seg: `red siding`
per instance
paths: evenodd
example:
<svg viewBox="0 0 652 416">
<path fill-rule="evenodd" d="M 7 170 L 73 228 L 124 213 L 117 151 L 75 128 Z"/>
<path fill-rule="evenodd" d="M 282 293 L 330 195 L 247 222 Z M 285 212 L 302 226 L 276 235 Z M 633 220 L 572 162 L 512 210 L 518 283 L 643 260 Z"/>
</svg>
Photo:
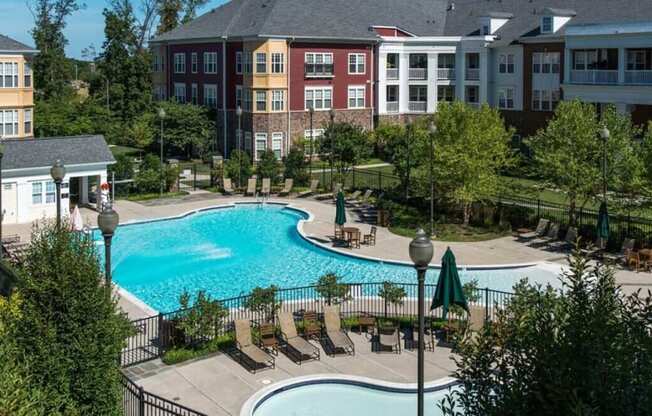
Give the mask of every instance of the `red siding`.
<svg viewBox="0 0 652 416">
<path fill-rule="evenodd" d="M 217 98 L 218 108 L 222 108 L 222 80 L 221 76 L 222 68 L 222 43 L 200 43 L 194 44 L 170 45 L 168 49 L 168 72 L 170 75 L 169 96 L 174 98 L 174 83 L 186 83 L 186 100 L 190 103 L 191 95 L 191 84 L 197 84 L 198 90 L 198 98 L 200 105 L 204 99 L 203 88 L 204 84 L 213 84 L 217 85 Z M 204 52 L 217 52 L 217 74 L 204 74 L 203 61 L 203 56 Z M 174 74 L 174 53 L 186 53 L 186 74 Z M 191 73 L 191 55 L 193 52 L 197 53 L 198 61 L 197 73 Z"/>
<path fill-rule="evenodd" d="M 394 37 L 411 37 L 413 36 L 397 28 L 389 28 L 385 27 L 383 28 L 379 27 L 375 27 L 374 29 L 377 34 L 381 36 Z"/>
<path fill-rule="evenodd" d="M 243 77 L 242 74 L 236 74 L 236 52 L 241 52 L 243 48 L 242 42 L 228 42 L 226 50 L 226 97 L 227 109 L 235 109 L 235 93 L 237 85 L 242 85 L 243 81 Z"/>
<path fill-rule="evenodd" d="M 290 106 L 290 111 L 299 111 L 304 110 L 304 90 L 306 86 L 333 86 L 333 109 L 347 109 L 348 85 L 366 85 L 365 100 L 365 108 L 371 108 L 371 78 L 373 62 L 371 60 L 371 45 L 359 44 L 328 44 L 306 43 L 292 43 L 290 54 L 291 79 Z M 313 79 L 305 78 L 304 73 L 305 52 L 321 52 L 333 54 L 334 70 L 334 77 Z M 365 63 L 365 74 L 359 75 L 348 74 L 348 57 L 349 53 L 362 53 L 366 54 Z"/>
</svg>

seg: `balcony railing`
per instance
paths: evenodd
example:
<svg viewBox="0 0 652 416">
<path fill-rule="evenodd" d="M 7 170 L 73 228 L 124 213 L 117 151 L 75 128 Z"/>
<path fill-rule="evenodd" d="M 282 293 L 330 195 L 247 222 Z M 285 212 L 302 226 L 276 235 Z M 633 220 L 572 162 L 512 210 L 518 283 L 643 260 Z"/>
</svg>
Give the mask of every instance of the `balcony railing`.
<svg viewBox="0 0 652 416">
<path fill-rule="evenodd" d="M 652 85 L 652 70 L 633 70 L 631 71 L 625 71 L 625 84 L 635 84 Z"/>
<path fill-rule="evenodd" d="M 425 68 L 409 68 L 408 73 L 408 78 L 412 80 L 423 80 L 427 79 L 427 69 Z"/>
<path fill-rule="evenodd" d="M 397 113 L 399 110 L 399 102 L 386 102 L 386 111 L 389 113 Z"/>
<path fill-rule="evenodd" d="M 398 80 L 399 78 L 399 69 L 397 68 L 387 68 L 386 73 L 386 79 L 391 80 Z"/>
<path fill-rule="evenodd" d="M 440 80 L 455 80 L 456 76 L 454 68 L 438 68 L 437 73 L 437 78 Z"/>
<path fill-rule="evenodd" d="M 427 102 L 423 101 L 410 101 L 408 104 L 408 108 L 410 112 L 426 112 L 427 108 Z"/>
<path fill-rule="evenodd" d="M 333 64 L 315 64 L 305 63 L 305 77 L 331 77 L 334 75 Z"/>
<path fill-rule="evenodd" d="M 480 107 L 480 103 L 478 102 L 468 102 L 467 100 L 466 104 L 467 104 L 471 107 L 475 108 L 479 108 Z"/>
<path fill-rule="evenodd" d="M 478 68 L 466 68 L 465 75 L 465 79 L 467 80 L 474 81 L 478 81 L 480 78 L 480 69 Z"/>
<path fill-rule="evenodd" d="M 578 84 L 618 84 L 618 70 L 571 70 L 570 77 L 570 82 Z"/>
</svg>

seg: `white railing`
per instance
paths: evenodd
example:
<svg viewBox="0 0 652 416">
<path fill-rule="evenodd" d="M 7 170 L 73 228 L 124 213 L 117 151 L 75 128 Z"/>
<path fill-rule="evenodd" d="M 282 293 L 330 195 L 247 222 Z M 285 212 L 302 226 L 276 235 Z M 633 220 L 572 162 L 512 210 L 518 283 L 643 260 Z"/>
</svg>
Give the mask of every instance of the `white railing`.
<svg viewBox="0 0 652 416">
<path fill-rule="evenodd" d="M 410 101 L 408 104 L 408 108 L 410 112 L 426 112 L 427 108 L 427 102 L 423 101 Z"/>
<path fill-rule="evenodd" d="M 437 75 L 438 73 L 438 79 L 443 80 L 455 80 L 455 69 L 453 68 L 438 68 Z"/>
<path fill-rule="evenodd" d="M 469 102 L 465 103 L 467 104 L 471 107 L 475 108 L 479 108 L 480 107 L 480 103 L 478 102 Z"/>
<path fill-rule="evenodd" d="M 476 81 L 480 79 L 480 70 L 477 68 L 466 68 L 466 72 L 465 79 L 467 80 Z"/>
<path fill-rule="evenodd" d="M 408 75 L 409 79 L 414 80 L 423 80 L 427 79 L 427 69 L 425 68 L 409 68 L 408 73 Z"/>
<path fill-rule="evenodd" d="M 398 80 L 399 78 L 399 69 L 397 68 L 387 68 L 386 71 L 386 78 L 389 80 Z"/>
<path fill-rule="evenodd" d="M 399 102 L 386 102 L 386 111 L 389 113 L 395 113 L 399 111 Z"/>
<path fill-rule="evenodd" d="M 571 70 L 570 79 L 571 83 L 584 84 L 618 84 L 618 70 Z"/>
<path fill-rule="evenodd" d="M 630 71 L 625 71 L 625 84 L 643 84 L 648 85 L 652 84 L 652 70 L 634 70 Z"/>
</svg>

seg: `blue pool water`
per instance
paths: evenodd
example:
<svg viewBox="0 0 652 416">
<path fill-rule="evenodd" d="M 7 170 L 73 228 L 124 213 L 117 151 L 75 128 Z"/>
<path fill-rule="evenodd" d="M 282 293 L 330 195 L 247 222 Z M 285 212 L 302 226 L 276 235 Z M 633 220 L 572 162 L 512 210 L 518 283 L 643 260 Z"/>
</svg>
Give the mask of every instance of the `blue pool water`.
<svg viewBox="0 0 652 416">
<path fill-rule="evenodd" d="M 347 282 L 378 282 L 387 280 L 398 282 L 415 282 L 415 272 L 411 267 L 364 260 L 331 252 L 303 240 L 296 227 L 299 220 L 305 219 L 305 214 L 277 205 L 239 205 L 234 208 L 225 208 L 206 211 L 181 218 L 120 226 L 115 234 L 112 253 L 113 277 L 118 284 L 156 310 L 169 311 L 177 309 L 179 296 L 185 289 L 192 293 L 202 289 L 215 298 L 225 298 L 247 293 L 257 286 L 265 287 L 273 284 L 283 288 L 312 285 L 325 272 L 335 272 Z M 500 270 L 461 271 L 462 281 L 477 279 L 480 287 L 509 291 L 518 280 L 526 276 L 532 281 L 556 284 L 556 275 L 550 271 L 535 267 Z M 432 284 L 436 281 L 438 270 L 430 270 L 426 281 Z M 444 253 L 434 253 L 440 258 Z M 408 250 L 405 246 L 396 250 Z"/>
</svg>

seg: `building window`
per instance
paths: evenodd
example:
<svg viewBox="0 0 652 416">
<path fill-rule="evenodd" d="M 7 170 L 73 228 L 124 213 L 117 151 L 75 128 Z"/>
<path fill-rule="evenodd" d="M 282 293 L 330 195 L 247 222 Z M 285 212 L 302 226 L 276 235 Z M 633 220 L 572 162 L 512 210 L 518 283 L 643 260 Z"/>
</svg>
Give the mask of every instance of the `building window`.
<svg viewBox="0 0 652 416">
<path fill-rule="evenodd" d="M 628 71 L 648 71 L 652 70 L 652 49 L 630 49 L 626 51 L 627 64 L 626 69 Z"/>
<path fill-rule="evenodd" d="M 260 160 L 262 154 L 266 151 L 267 147 L 267 134 L 265 133 L 256 133 L 255 138 L 255 150 L 256 160 Z"/>
<path fill-rule="evenodd" d="M 502 88 L 498 90 L 498 107 L 501 109 L 514 109 L 514 88 Z"/>
<path fill-rule="evenodd" d="M 6 62 L 4 64 L 0 63 L 0 88 L 18 88 L 18 63 Z"/>
<path fill-rule="evenodd" d="M 243 109 L 245 111 L 251 111 L 252 109 L 253 94 L 253 90 L 248 88 L 243 90 L 243 104 L 244 102 Z"/>
<path fill-rule="evenodd" d="M 166 91 L 164 86 L 160 85 L 155 85 L 154 88 L 154 99 L 157 101 L 161 101 L 166 99 Z"/>
<path fill-rule="evenodd" d="M 560 71 L 560 52 L 550 52 L 548 53 L 533 53 L 532 60 L 533 58 L 533 73 L 549 73 L 558 74 Z"/>
<path fill-rule="evenodd" d="M 205 84 L 204 87 L 204 105 L 210 108 L 217 108 L 217 85 Z"/>
<path fill-rule="evenodd" d="M 251 154 L 252 146 L 252 133 L 248 131 L 247 130 L 244 134 L 244 147 L 246 152 L 250 154 Z"/>
<path fill-rule="evenodd" d="M 284 134 L 281 132 L 277 132 L 279 133 L 272 133 L 272 151 L 273 151 L 276 158 L 280 160 L 282 157 L 282 147 Z"/>
<path fill-rule="evenodd" d="M 29 89 L 32 85 L 32 73 L 31 66 L 29 63 L 25 63 L 24 66 L 24 87 Z"/>
<path fill-rule="evenodd" d="M 272 53 L 272 73 L 284 73 L 284 54 L 282 53 Z"/>
<path fill-rule="evenodd" d="M 3 138 L 16 136 L 19 134 L 18 129 L 18 110 L 0 110 L 0 134 Z"/>
<path fill-rule="evenodd" d="M 32 110 L 27 108 L 24 112 L 24 134 L 27 135 L 31 135 L 32 133 Z"/>
<path fill-rule="evenodd" d="M 409 87 L 409 100 L 412 102 L 426 102 L 427 100 L 427 87 L 425 86 L 417 86 L 413 85 Z"/>
<path fill-rule="evenodd" d="M 56 199 L 56 195 L 55 190 L 56 189 L 55 184 L 53 181 L 47 181 L 46 184 L 45 202 L 48 204 L 54 203 Z"/>
<path fill-rule="evenodd" d="M 553 30 L 553 17 L 551 16 L 544 16 L 543 18 L 542 16 L 541 31 L 543 33 L 551 33 Z"/>
<path fill-rule="evenodd" d="M 272 92 L 272 111 L 283 111 L 284 109 L 284 91 L 282 90 L 275 90 L 273 91 Z"/>
<path fill-rule="evenodd" d="M 309 77 L 330 76 L 334 75 L 333 58 L 333 53 L 314 53 L 310 52 L 305 54 L 305 75 Z"/>
<path fill-rule="evenodd" d="M 198 89 L 197 84 L 193 83 L 191 86 L 191 102 L 193 105 L 197 105 L 198 103 Z"/>
<path fill-rule="evenodd" d="M 560 98 L 560 90 L 533 90 L 532 95 L 532 110 L 537 111 L 553 111 L 556 107 L 559 102 Z"/>
<path fill-rule="evenodd" d="M 243 61 L 243 73 L 247 74 L 251 74 L 253 72 L 252 63 L 252 54 L 247 52 L 243 53 L 242 57 Z"/>
<path fill-rule="evenodd" d="M 256 72 L 259 73 L 266 73 L 267 71 L 267 57 L 266 53 L 256 53 Z"/>
<path fill-rule="evenodd" d="M 332 106 L 332 87 L 328 87 L 324 88 L 305 88 L 305 109 L 308 110 L 312 108 L 316 110 L 329 110 Z"/>
<path fill-rule="evenodd" d="M 235 104 L 236 110 L 239 106 L 242 110 L 243 106 L 242 95 L 243 93 L 242 86 L 238 86 L 240 85 L 236 86 L 236 95 Z"/>
<path fill-rule="evenodd" d="M 359 53 L 355 53 L 353 54 L 349 54 L 349 74 L 365 74 L 365 54 Z"/>
<path fill-rule="evenodd" d="M 267 97 L 266 91 L 256 91 L 256 111 L 260 111 L 262 112 L 266 111 Z"/>
<path fill-rule="evenodd" d="M 389 102 L 394 102 L 398 103 L 399 99 L 399 89 L 398 85 L 387 85 L 386 92 L 386 101 Z"/>
<path fill-rule="evenodd" d="M 499 57 L 499 73 L 507 74 L 506 73 L 512 74 L 515 72 L 514 55 L 512 54 L 501 54 Z"/>
<path fill-rule="evenodd" d="M 191 55 L 191 73 L 197 73 L 198 71 L 198 57 L 197 53 L 193 52 Z"/>
<path fill-rule="evenodd" d="M 455 54 L 439 54 L 438 57 L 437 61 L 437 65 L 439 69 L 454 69 L 455 67 Z"/>
<path fill-rule="evenodd" d="M 185 103 L 186 101 L 186 85 L 183 83 L 176 83 L 174 84 L 175 90 L 175 100 L 179 103 Z"/>
<path fill-rule="evenodd" d="M 348 108 L 353 109 L 365 108 L 365 86 L 355 86 L 353 87 L 348 87 Z"/>
<path fill-rule="evenodd" d="M 178 74 L 182 74 L 186 72 L 186 67 L 185 63 L 186 59 L 185 53 L 175 53 L 174 56 L 174 72 Z"/>
<path fill-rule="evenodd" d="M 438 101 L 441 102 L 453 102 L 454 100 L 455 93 L 454 89 L 455 87 L 451 85 L 441 85 L 437 87 L 437 93 Z"/>
<path fill-rule="evenodd" d="M 475 104 L 479 103 L 479 86 L 466 86 L 465 89 L 465 101 L 468 103 Z"/>
<path fill-rule="evenodd" d="M 32 182 L 32 203 L 33 205 L 37 205 L 42 204 L 43 200 L 42 191 L 43 193 L 43 187 L 42 182 Z"/>
<path fill-rule="evenodd" d="M 242 74 L 243 72 L 243 56 L 242 52 L 238 51 L 239 52 L 236 52 L 235 58 L 236 74 Z"/>
<path fill-rule="evenodd" d="M 207 74 L 216 74 L 217 72 L 217 53 L 215 52 L 205 52 L 204 55 L 204 63 L 203 61 L 204 69 L 204 73 Z"/>
<path fill-rule="evenodd" d="M 305 130 L 304 133 L 304 139 L 307 141 L 320 141 L 324 134 L 325 129 L 314 129 L 312 130 Z"/>
<path fill-rule="evenodd" d="M 489 25 L 483 25 L 482 28 L 482 34 L 485 35 L 490 35 L 490 29 Z"/>
<path fill-rule="evenodd" d="M 575 70 L 609 70 L 614 71 L 618 70 L 618 50 L 612 48 L 610 49 L 575 50 L 572 52 L 573 60 L 573 64 L 572 68 Z"/>
</svg>

